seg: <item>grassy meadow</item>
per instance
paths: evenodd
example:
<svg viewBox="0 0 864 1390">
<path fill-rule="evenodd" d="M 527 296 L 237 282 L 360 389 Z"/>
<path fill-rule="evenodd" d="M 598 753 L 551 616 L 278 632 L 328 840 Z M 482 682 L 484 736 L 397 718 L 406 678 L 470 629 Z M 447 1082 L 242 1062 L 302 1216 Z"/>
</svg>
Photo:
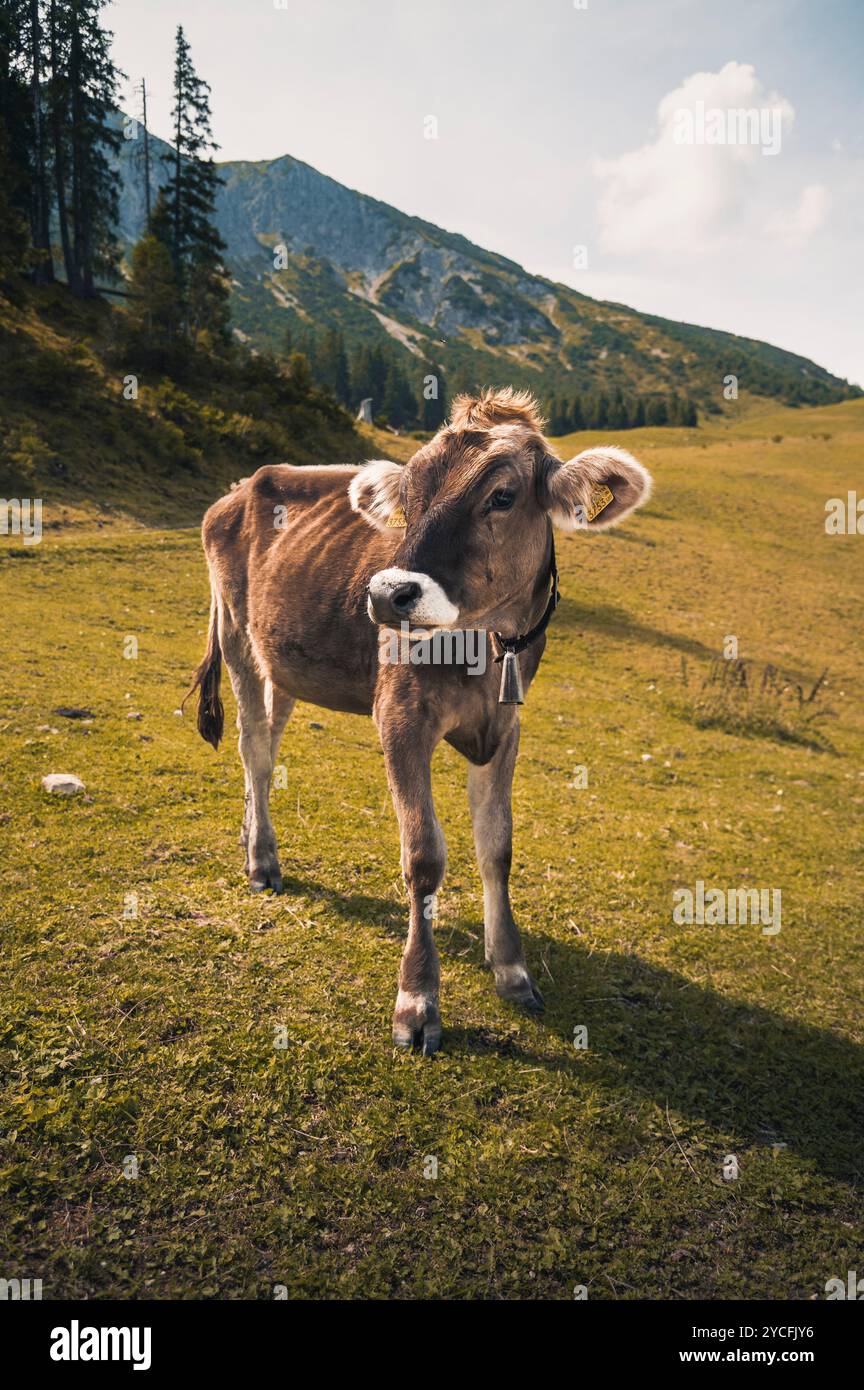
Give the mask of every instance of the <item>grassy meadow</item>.
<svg viewBox="0 0 864 1390">
<path fill-rule="evenodd" d="M 285 784 L 272 793 L 287 893 L 250 895 L 237 842 L 244 781 L 232 736 L 216 755 L 176 711 L 203 648 L 209 593 L 197 531 L 144 510 L 98 528 L 86 508 L 31 547 L 0 537 L 5 649 L 0 671 L 3 854 L 0 1157 L 0 1269 L 44 1281 L 44 1297 L 199 1298 L 357 1298 L 572 1298 L 578 1285 L 593 1299 L 824 1298 L 826 1280 L 862 1268 L 864 799 L 864 537 L 825 535 L 825 500 L 864 486 L 864 400 L 818 409 L 763 408 L 692 430 L 642 430 L 621 438 L 655 473 L 654 500 L 614 534 L 558 538 L 563 598 L 526 708 L 515 792 L 514 906 L 547 1013 L 530 1019 L 498 999 L 483 964 L 481 903 L 460 757 L 445 745 L 435 758 L 436 796 L 450 852 L 437 929 L 442 961 L 443 1052 L 433 1060 L 393 1053 L 389 1028 L 406 917 L 396 829 L 372 722 L 298 705 L 281 748 Z M 696 884 L 781 889 L 783 927 L 675 925 L 672 892 Z M 77 773 L 87 792 L 70 800 L 45 794 L 40 778 L 53 771 Z M 727 637 L 736 636 L 746 687 L 715 678 Z M 567 457 L 597 436 L 557 441 Z M 93 718 L 63 718 L 60 706 L 88 708 Z"/>
</svg>

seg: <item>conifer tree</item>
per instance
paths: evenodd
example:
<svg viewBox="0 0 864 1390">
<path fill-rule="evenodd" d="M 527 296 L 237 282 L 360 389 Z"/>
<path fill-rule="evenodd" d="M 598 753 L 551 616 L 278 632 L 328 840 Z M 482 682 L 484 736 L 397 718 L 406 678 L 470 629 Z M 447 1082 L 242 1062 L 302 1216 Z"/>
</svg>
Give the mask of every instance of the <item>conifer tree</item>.
<svg viewBox="0 0 864 1390">
<path fill-rule="evenodd" d="M 417 402 L 408 379 L 394 359 L 389 366 L 384 389 L 383 412 L 390 424 L 397 428 L 409 428 L 417 423 Z"/>
<path fill-rule="evenodd" d="M 48 0 L 47 25 L 51 75 L 45 89 L 51 131 L 56 207 L 68 284 L 75 295 L 86 298 L 97 293 L 97 280 L 115 273 L 119 256 L 115 233 L 118 214 L 119 177 L 115 160 L 122 136 L 108 121 L 109 112 L 115 111 L 119 73 L 110 56 L 111 35 L 99 22 L 106 0 Z"/>
<path fill-rule="evenodd" d="M 363 399 L 368 397 L 372 399 L 374 413 L 382 414 L 388 367 L 388 361 L 380 345 L 370 346 L 362 343 L 352 357 L 350 365 L 350 375 L 351 405 L 356 408 Z"/>
<path fill-rule="evenodd" d="M 174 264 L 186 331 L 193 336 L 202 331 L 224 339 L 228 329 L 228 291 L 222 261 L 225 245 L 214 223 L 216 193 L 222 181 L 211 155 L 218 148 L 211 135 L 210 86 L 198 77 L 191 60 L 190 49 L 181 25 L 176 35 L 173 120 L 174 124 L 174 149 L 163 157 L 170 174 L 164 197 L 152 218 L 152 231 L 168 247 Z"/>
<path fill-rule="evenodd" d="M 48 154 L 45 127 L 44 77 L 45 54 L 45 37 L 39 0 L 29 0 L 26 16 L 18 15 L 27 28 L 30 99 L 30 120 L 29 125 L 31 186 L 30 230 L 34 254 L 33 277 L 36 281 L 47 282 L 53 280 L 53 263 L 50 244 L 50 197 L 48 175 Z"/>
<path fill-rule="evenodd" d="M 131 326 L 150 344 L 165 348 L 176 338 L 179 328 L 180 311 L 175 270 L 167 247 L 152 233 L 145 233 L 133 248 L 130 265 L 130 299 L 128 311 Z"/>
<path fill-rule="evenodd" d="M 347 406 L 351 397 L 348 361 L 345 350 L 343 335 L 337 329 L 329 329 L 318 351 L 316 364 L 320 380 L 332 393 L 340 403 Z"/>
<path fill-rule="evenodd" d="M 288 365 L 289 376 L 299 392 L 306 393 L 312 389 L 312 374 L 307 356 L 301 351 L 293 351 L 290 355 Z"/>
<path fill-rule="evenodd" d="M 611 429 L 627 429 L 628 415 L 621 387 L 616 387 L 611 399 L 609 406 L 608 424 Z"/>
<path fill-rule="evenodd" d="M 36 175 L 32 135 L 33 112 L 27 84 L 27 50 L 29 7 L 25 0 L 0 0 L 0 274 L 5 278 L 24 267 L 31 238 Z M 43 162 L 41 177 L 44 204 L 47 208 L 47 172 Z M 52 272 L 50 256 L 42 260 L 40 270 Z"/>
</svg>

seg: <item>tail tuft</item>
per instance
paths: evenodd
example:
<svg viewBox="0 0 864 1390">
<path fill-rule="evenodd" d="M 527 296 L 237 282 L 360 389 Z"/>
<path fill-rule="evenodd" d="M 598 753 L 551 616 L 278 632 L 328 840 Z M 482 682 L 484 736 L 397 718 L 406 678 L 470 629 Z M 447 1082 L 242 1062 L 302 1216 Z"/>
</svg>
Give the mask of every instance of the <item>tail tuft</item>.
<svg viewBox="0 0 864 1390">
<path fill-rule="evenodd" d="M 224 722 L 224 707 L 219 694 L 222 662 L 221 649 L 219 644 L 217 607 L 214 596 L 211 606 L 210 624 L 208 636 L 208 646 L 204 658 L 196 670 L 192 685 L 183 700 L 181 708 L 185 708 L 186 701 L 198 690 L 199 698 L 197 716 L 197 728 L 203 739 L 217 749 L 223 736 Z"/>
</svg>

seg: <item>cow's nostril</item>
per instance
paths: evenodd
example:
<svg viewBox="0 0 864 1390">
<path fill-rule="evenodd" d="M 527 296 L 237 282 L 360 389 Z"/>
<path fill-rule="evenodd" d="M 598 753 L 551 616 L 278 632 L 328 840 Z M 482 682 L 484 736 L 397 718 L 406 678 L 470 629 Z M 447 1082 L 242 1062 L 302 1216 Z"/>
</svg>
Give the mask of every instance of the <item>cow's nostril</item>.
<svg viewBox="0 0 864 1390">
<path fill-rule="evenodd" d="M 421 586 L 413 581 L 395 585 L 390 594 L 390 600 L 393 607 L 399 613 L 408 614 L 414 608 L 422 593 Z"/>
</svg>

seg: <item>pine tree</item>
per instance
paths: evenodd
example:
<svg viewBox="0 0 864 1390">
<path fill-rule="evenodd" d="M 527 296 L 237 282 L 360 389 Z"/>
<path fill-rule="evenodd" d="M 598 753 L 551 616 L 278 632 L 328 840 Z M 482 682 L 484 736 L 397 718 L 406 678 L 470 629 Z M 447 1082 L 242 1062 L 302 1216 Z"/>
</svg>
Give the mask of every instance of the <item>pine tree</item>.
<svg viewBox="0 0 864 1390">
<path fill-rule="evenodd" d="M 26 20 L 19 7 L 10 7 L 13 11 L 19 8 L 19 15 L 9 15 L 13 23 L 16 16 L 20 23 L 26 23 L 29 43 L 28 51 L 30 92 L 30 111 L 31 187 L 30 230 L 34 254 L 33 277 L 36 281 L 47 282 L 54 279 L 50 240 L 50 202 L 43 80 L 45 53 L 45 41 L 39 0 L 28 0 Z"/>
<path fill-rule="evenodd" d="M 289 358 L 298 354 L 303 357 L 312 377 L 317 379 L 318 344 L 315 335 L 307 329 L 298 337 L 296 344 L 288 351 Z"/>
<path fill-rule="evenodd" d="M 10 157 L 9 143 L 5 122 L 0 116 L 0 281 L 9 281 L 13 275 L 23 267 L 28 241 L 27 224 L 17 204 L 18 185 L 15 180 L 13 163 Z"/>
<path fill-rule="evenodd" d="M 628 422 L 627 410 L 621 388 L 617 386 L 610 401 L 609 409 L 608 426 L 614 429 L 626 429 Z"/>
<path fill-rule="evenodd" d="M 67 198 L 68 177 L 70 81 L 68 71 L 68 30 L 67 17 L 57 0 L 50 0 L 48 20 L 51 77 L 47 87 L 47 101 L 51 136 L 55 208 L 60 234 L 63 260 L 68 285 L 74 289 L 77 285 L 77 265 L 73 247 Z"/>
<path fill-rule="evenodd" d="M 383 397 L 383 413 L 391 425 L 398 429 L 411 427 L 417 423 L 417 402 L 409 382 L 399 366 L 394 360 L 388 368 Z"/>
<path fill-rule="evenodd" d="M 114 275 L 120 253 L 115 234 L 118 211 L 119 176 L 113 161 L 118 153 L 122 136 L 106 122 L 110 112 L 115 109 L 120 74 L 110 56 L 111 34 L 100 25 L 100 13 L 107 0 L 49 0 L 48 29 L 51 75 L 45 91 L 51 129 L 56 205 L 68 285 L 78 297 L 91 297 L 97 292 L 96 279 Z"/>
<path fill-rule="evenodd" d="M 149 343 L 164 347 L 176 338 L 179 327 L 179 305 L 175 270 L 167 247 L 151 233 L 145 233 L 133 247 L 130 266 L 130 302 L 128 312 L 131 326 Z"/>
<path fill-rule="evenodd" d="M 119 153 L 121 135 L 107 123 L 109 113 L 116 109 L 119 74 L 110 56 L 111 34 L 99 24 L 100 11 L 108 0 L 76 0 L 74 6 L 77 40 L 72 49 L 73 61 L 72 72 L 76 99 L 73 105 L 73 183 L 76 205 L 75 237 L 83 292 L 87 296 L 94 294 L 94 278 L 114 277 L 119 259 L 116 230 L 119 214 L 119 178 L 112 161 Z"/>
<path fill-rule="evenodd" d="M 343 335 L 337 329 L 328 329 L 318 353 L 316 363 L 319 379 L 332 393 L 340 403 L 347 406 L 351 397 L 348 360 L 346 355 Z"/>
<path fill-rule="evenodd" d="M 388 367 L 388 359 L 379 345 L 372 346 L 361 344 L 352 357 L 350 365 L 350 399 L 352 408 L 356 408 L 364 398 L 372 398 L 374 412 L 382 414 Z"/>
<path fill-rule="evenodd" d="M 553 396 L 550 402 L 549 411 L 549 430 L 554 435 L 563 435 L 568 433 L 572 428 L 570 411 L 566 401 L 563 397 Z"/>
<path fill-rule="evenodd" d="M 579 431 L 585 429 L 585 419 L 582 404 L 578 395 L 571 400 L 569 411 L 571 431 Z"/>
<path fill-rule="evenodd" d="M 370 393 L 366 390 L 369 374 L 368 366 L 369 348 L 364 344 L 360 344 L 351 351 L 349 358 L 350 402 L 352 409 L 356 409 L 363 398 Z"/>
<path fill-rule="evenodd" d="M 300 393 L 306 394 L 312 387 L 312 374 L 307 356 L 302 351 L 293 351 L 290 355 L 288 363 L 288 370 L 291 380 Z"/>
<path fill-rule="evenodd" d="M 174 124 L 174 149 L 163 158 L 171 173 L 162 204 L 153 214 L 152 232 L 167 245 L 173 260 L 186 330 L 192 337 L 202 332 L 217 338 L 227 337 L 229 316 L 227 287 L 222 260 L 226 247 L 214 223 L 216 193 L 222 181 L 210 153 L 218 148 L 211 135 L 210 86 L 196 75 L 182 26 L 178 26 L 176 37 L 173 120 Z"/>
<path fill-rule="evenodd" d="M 637 396 L 633 404 L 630 414 L 630 428 L 639 428 L 644 427 L 646 420 L 645 404 L 642 396 Z"/>
<path fill-rule="evenodd" d="M 26 0 L 0 0 L 0 276 L 6 279 L 25 267 L 31 231 L 32 193 L 34 185 L 32 126 L 32 109 L 28 93 L 26 70 L 27 9 Z M 47 198 L 47 177 L 43 166 L 42 177 Z M 47 269 L 52 269 L 49 259 Z"/>
</svg>

